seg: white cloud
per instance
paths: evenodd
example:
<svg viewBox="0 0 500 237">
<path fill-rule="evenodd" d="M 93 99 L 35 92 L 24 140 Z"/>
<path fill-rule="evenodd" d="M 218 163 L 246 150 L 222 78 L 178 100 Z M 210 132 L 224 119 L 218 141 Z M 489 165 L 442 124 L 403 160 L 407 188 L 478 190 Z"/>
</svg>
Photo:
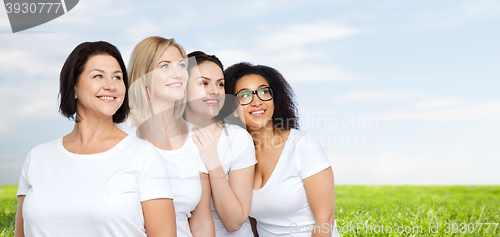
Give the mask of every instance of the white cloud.
<svg viewBox="0 0 500 237">
<path fill-rule="evenodd" d="M 8 74 L 13 75 L 26 74 L 30 76 L 34 76 L 42 74 L 57 74 L 60 69 L 58 64 L 51 62 L 45 61 L 38 55 L 34 51 L 26 49 L 16 48 L 18 49 L 0 49 L 0 71 L 4 72 L 4 75 Z"/>
<path fill-rule="evenodd" d="M 410 92 L 400 92 L 378 91 L 355 91 L 353 92 L 347 93 L 339 96 L 335 98 L 335 100 L 340 101 L 360 101 L 383 100 L 389 100 L 402 99 L 413 98 L 421 96 L 421 94 L 420 93 Z"/>
<path fill-rule="evenodd" d="M 427 100 L 421 101 L 415 104 L 415 107 L 423 109 L 434 108 L 436 108 L 448 106 L 456 104 L 458 102 L 456 99 L 446 98 L 440 98 L 442 99 L 437 99 Z"/>
<path fill-rule="evenodd" d="M 500 119 L 500 101 L 489 101 L 465 106 L 458 108 L 447 109 L 424 111 L 419 111 L 399 112 L 376 115 L 371 116 L 378 119 L 381 121 L 398 121 L 417 120 L 441 122 L 456 121 L 479 120 L 496 119 Z"/>
<path fill-rule="evenodd" d="M 230 66 L 230 65 L 244 61 L 253 63 L 260 62 L 260 58 L 257 57 L 253 55 L 247 50 L 240 49 L 236 50 L 228 50 L 220 49 L 214 51 L 213 54 L 217 56 L 223 63 L 226 67 Z"/>
<path fill-rule="evenodd" d="M 3 84 L 0 88 L 0 110 L 0 132 L 4 127 L 3 133 L 9 132 L 11 128 L 28 121 L 32 121 L 37 119 L 53 117 L 58 117 L 58 103 L 57 99 L 58 89 L 58 81 L 51 82 L 38 82 L 34 83 L 22 82 L 15 86 Z"/>
<path fill-rule="evenodd" d="M 348 26 L 334 25 L 327 23 L 319 23 L 300 24 L 293 24 L 286 27 L 278 32 L 263 36 L 258 40 L 261 45 L 269 49 L 278 49 L 298 47 L 309 44 L 350 37 L 358 34 L 362 32 L 360 29 Z"/>
<path fill-rule="evenodd" d="M 500 2 L 493 0 L 488 0 L 484 1 L 465 1 L 454 6 L 442 5 L 438 7 L 429 7 L 424 10 L 414 12 L 407 15 L 415 19 L 413 23 L 405 26 L 405 30 L 414 31 L 435 29 L 444 28 L 451 28 L 460 26 L 468 22 L 475 21 L 480 19 L 497 18 L 500 14 Z"/>
<path fill-rule="evenodd" d="M 284 68 L 280 70 L 283 74 L 287 80 L 294 81 L 348 81 L 354 79 L 354 76 L 342 69 L 337 67 L 329 66 L 304 66 L 302 67 L 296 67 L 292 68 L 290 67 Z"/>
</svg>

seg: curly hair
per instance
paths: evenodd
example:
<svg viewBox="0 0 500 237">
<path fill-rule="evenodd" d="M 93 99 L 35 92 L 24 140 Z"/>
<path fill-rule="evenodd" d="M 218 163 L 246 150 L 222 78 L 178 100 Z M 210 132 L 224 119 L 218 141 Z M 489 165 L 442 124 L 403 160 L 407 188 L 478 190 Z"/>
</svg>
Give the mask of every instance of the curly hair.
<svg viewBox="0 0 500 237">
<path fill-rule="evenodd" d="M 273 126 L 273 130 L 288 130 L 292 128 L 299 129 L 298 116 L 298 110 L 297 105 L 294 99 L 294 94 L 292 89 L 281 73 L 277 70 L 268 66 L 262 65 L 256 65 L 246 62 L 241 62 L 231 66 L 224 71 L 225 83 L 225 93 L 234 95 L 237 81 L 243 77 L 249 75 L 260 75 L 268 82 L 273 91 L 273 98 L 275 109 L 272 118 Z"/>
</svg>

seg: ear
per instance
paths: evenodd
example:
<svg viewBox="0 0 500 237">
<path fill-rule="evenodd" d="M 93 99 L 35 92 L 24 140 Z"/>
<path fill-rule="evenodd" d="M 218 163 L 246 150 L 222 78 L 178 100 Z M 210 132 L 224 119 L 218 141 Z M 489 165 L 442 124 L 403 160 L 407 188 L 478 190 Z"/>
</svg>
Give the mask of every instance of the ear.
<svg viewBox="0 0 500 237">
<path fill-rule="evenodd" d="M 76 90 L 77 92 L 76 87 L 75 85 L 74 90 L 75 94 L 74 92 L 75 96 L 75 99 L 77 99 L 77 95 Z"/>
<path fill-rule="evenodd" d="M 234 117 L 239 117 L 238 112 L 236 111 L 234 111 L 233 114 Z"/>
</svg>

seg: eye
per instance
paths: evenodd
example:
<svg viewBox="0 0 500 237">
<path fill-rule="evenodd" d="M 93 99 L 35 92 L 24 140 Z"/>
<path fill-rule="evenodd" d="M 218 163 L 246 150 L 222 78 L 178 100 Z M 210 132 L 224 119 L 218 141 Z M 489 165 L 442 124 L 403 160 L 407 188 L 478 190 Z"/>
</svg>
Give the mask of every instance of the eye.
<svg viewBox="0 0 500 237">
<path fill-rule="evenodd" d="M 259 94 L 264 95 L 269 93 L 269 90 L 266 88 L 262 89 L 259 90 Z"/>
<path fill-rule="evenodd" d="M 200 85 L 207 86 L 208 84 L 208 83 L 203 81 L 203 82 L 200 83 Z"/>
<path fill-rule="evenodd" d="M 160 68 L 164 69 L 168 69 L 169 65 L 167 64 L 163 64 L 165 65 L 160 66 Z"/>
<path fill-rule="evenodd" d="M 93 77 L 94 78 L 102 78 L 104 77 L 100 74 L 98 74 Z"/>
<path fill-rule="evenodd" d="M 252 93 L 248 92 L 240 92 L 238 95 L 239 98 L 246 98 L 250 97 L 250 94 Z"/>
<path fill-rule="evenodd" d="M 120 76 L 116 76 L 114 77 L 113 78 L 113 79 L 120 80 L 121 80 L 121 77 Z"/>
<path fill-rule="evenodd" d="M 224 87 L 224 83 L 220 83 L 216 86 L 223 87 Z"/>
<path fill-rule="evenodd" d="M 186 68 L 186 63 L 182 62 L 179 64 L 179 68 Z"/>
</svg>

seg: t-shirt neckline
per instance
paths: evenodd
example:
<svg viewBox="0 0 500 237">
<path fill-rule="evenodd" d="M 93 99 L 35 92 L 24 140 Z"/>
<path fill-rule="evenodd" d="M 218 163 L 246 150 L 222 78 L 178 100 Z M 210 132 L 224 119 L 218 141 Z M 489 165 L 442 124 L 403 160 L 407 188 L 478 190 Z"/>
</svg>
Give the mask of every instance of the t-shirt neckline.
<svg viewBox="0 0 500 237">
<path fill-rule="evenodd" d="M 58 146 L 61 152 L 65 155 L 69 157 L 76 158 L 90 159 L 103 157 L 113 153 L 120 149 L 122 147 L 123 147 L 127 140 L 129 140 L 131 136 L 127 135 L 114 146 L 111 148 L 103 152 L 91 154 L 81 154 L 73 153 L 69 151 L 64 147 L 63 142 L 63 138 L 60 138 L 58 142 Z"/>
<path fill-rule="evenodd" d="M 264 189 L 272 179 L 274 174 L 276 170 L 279 166 L 280 162 L 282 159 L 283 154 L 287 151 L 286 148 L 287 148 L 292 136 L 292 131 L 294 134 L 295 130 L 294 132 L 295 129 L 291 128 L 288 136 L 282 151 L 274 168 L 270 176 L 264 185 L 259 189 L 253 189 L 254 192 L 256 192 Z"/>
</svg>

